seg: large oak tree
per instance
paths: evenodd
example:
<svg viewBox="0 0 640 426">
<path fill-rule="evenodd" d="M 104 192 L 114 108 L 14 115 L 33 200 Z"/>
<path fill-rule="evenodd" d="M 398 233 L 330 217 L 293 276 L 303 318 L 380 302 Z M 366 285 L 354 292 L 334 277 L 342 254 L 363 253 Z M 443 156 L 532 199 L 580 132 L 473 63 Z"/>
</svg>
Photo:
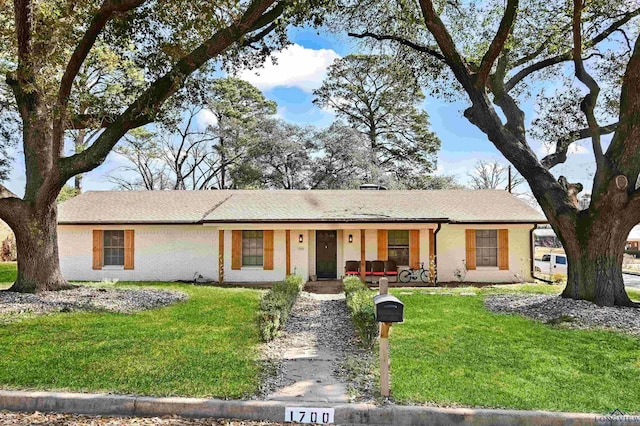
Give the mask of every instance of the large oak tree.
<svg viewBox="0 0 640 426">
<path fill-rule="evenodd" d="M 458 89 L 470 103 L 463 115 L 486 135 L 527 181 L 550 223 L 562 242 L 569 259 L 568 283 L 562 295 L 568 298 L 589 300 L 601 305 L 634 305 L 625 292 L 621 268 L 625 241 L 632 227 L 640 221 L 640 190 L 637 185 L 640 169 L 640 45 L 636 18 L 640 13 L 637 2 L 628 1 L 574 0 L 570 2 L 527 1 L 449 2 L 419 0 L 415 3 L 400 1 L 358 3 L 349 16 L 353 36 L 370 41 L 389 43 L 417 59 L 438 93 L 452 95 Z M 581 210 L 575 201 L 575 195 L 581 188 L 553 175 L 550 169 L 566 160 L 569 147 L 575 142 L 587 138 L 591 140 L 596 164 L 590 206 Z M 522 106 L 528 95 L 547 82 L 566 87 L 545 100 L 560 115 L 546 114 L 546 120 L 536 120 L 546 138 L 554 141 L 555 150 L 539 159 L 531 145 L 531 133 Z M 613 134 L 608 148 L 600 138 L 606 134 Z"/>
<path fill-rule="evenodd" d="M 286 42 L 285 29 L 287 24 L 300 21 L 304 15 L 318 24 L 321 13 L 313 15 L 310 2 L 286 2 L 282 0 L 210 1 L 88 0 L 74 2 L 51 0 L 15 0 L 0 3 L 0 67 L 6 76 L 3 85 L 10 87 L 21 122 L 26 178 L 24 197 L 19 197 L 0 186 L 0 218 L 9 224 L 16 236 L 18 255 L 18 274 L 11 291 L 30 292 L 64 288 L 67 284 L 60 271 L 58 258 L 56 197 L 65 183 L 76 175 L 93 169 L 100 165 L 119 140 L 130 130 L 154 121 L 166 100 L 180 90 L 191 75 L 212 59 L 229 67 L 250 65 L 269 54 L 270 48 L 281 46 Z M 90 114 L 78 110 L 74 89 L 80 72 L 99 52 L 98 45 L 106 47 L 121 60 L 133 61 L 144 76 L 144 83 L 137 89 L 132 85 L 131 102 L 104 110 L 90 109 Z M 68 131 L 98 127 L 103 129 L 83 151 L 69 156 L 64 155 L 64 136 Z"/>
</svg>

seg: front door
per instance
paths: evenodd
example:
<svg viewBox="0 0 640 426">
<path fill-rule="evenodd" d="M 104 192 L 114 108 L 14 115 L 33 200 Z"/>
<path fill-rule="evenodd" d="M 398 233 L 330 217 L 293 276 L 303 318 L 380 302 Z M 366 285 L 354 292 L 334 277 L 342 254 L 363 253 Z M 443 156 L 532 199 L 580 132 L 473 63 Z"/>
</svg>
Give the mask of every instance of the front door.
<svg viewBox="0 0 640 426">
<path fill-rule="evenodd" d="M 316 274 L 318 278 L 331 279 L 337 279 L 337 231 L 322 231 L 318 230 L 316 233 Z"/>
</svg>

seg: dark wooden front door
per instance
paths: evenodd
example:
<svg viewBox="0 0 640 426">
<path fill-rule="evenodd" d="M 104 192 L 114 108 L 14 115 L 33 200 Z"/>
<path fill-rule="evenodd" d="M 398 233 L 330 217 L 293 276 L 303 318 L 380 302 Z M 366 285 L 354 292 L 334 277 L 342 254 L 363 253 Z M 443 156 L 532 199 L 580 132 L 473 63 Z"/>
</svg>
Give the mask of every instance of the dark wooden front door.
<svg viewBox="0 0 640 426">
<path fill-rule="evenodd" d="M 337 235 L 336 231 L 316 231 L 316 274 L 318 278 L 333 279 L 337 279 Z"/>
</svg>

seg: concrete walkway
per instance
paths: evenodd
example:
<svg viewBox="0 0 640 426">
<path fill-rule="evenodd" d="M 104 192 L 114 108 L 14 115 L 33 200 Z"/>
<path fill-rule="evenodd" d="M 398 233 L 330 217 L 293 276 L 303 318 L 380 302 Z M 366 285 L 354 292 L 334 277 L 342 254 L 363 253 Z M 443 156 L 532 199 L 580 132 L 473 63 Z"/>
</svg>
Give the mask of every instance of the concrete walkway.
<svg viewBox="0 0 640 426">
<path fill-rule="evenodd" d="M 346 326 L 350 325 L 343 294 L 320 294 L 302 293 L 295 304 L 288 322 L 275 343 L 282 348 L 284 361 L 283 370 L 284 377 L 279 382 L 287 384 L 266 397 L 268 400 L 283 401 L 300 401 L 342 403 L 349 401 L 346 384 L 336 376 L 335 372 L 344 358 L 344 342 L 350 338 L 344 334 L 353 332 Z"/>
</svg>

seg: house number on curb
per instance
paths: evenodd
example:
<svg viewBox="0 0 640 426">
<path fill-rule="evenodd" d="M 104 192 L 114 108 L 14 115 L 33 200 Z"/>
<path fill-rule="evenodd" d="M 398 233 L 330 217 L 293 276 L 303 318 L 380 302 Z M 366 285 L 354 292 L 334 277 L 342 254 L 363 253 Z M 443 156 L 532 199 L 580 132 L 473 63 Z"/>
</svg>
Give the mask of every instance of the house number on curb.
<svg viewBox="0 0 640 426">
<path fill-rule="evenodd" d="M 294 407 L 285 407 L 285 416 L 284 421 L 287 422 L 314 424 L 334 424 L 334 418 L 335 408 L 316 408 Z"/>
</svg>

